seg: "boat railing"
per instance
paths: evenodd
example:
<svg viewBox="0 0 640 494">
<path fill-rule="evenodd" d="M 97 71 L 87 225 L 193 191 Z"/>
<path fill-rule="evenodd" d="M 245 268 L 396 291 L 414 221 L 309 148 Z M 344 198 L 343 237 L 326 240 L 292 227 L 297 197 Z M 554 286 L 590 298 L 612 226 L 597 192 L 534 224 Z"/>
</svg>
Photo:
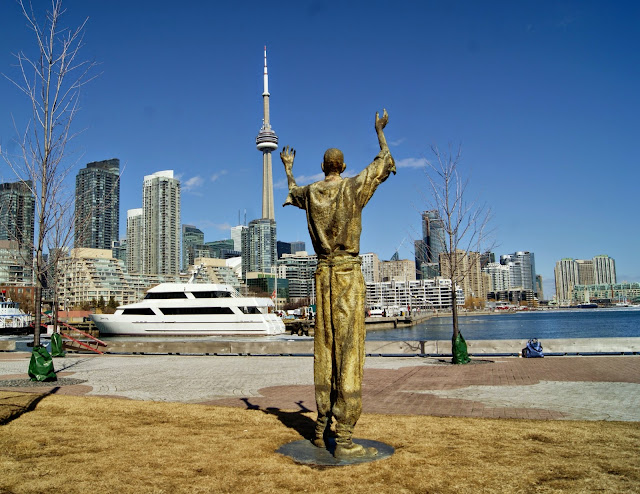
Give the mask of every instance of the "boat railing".
<svg viewBox="0 0 640 494">
<path fill-rule="evenodd" d="M 67 334 L 61 333 L 62 337 L 69 340 L 78 345 L 91 351 L 102 355 L 105 353 L 97 349 L 99 346 L 106 347 L 108 344 L 95 337 L 64 322 L 60 321 L 59 324 L 71 330 L 80 334 L 93 341 L 95 345 L 95 347 L 90 346 L 90 345 L 79 340 Z"/>
<path fill-rule="evenodd" d="M 80 334 L 93 341 L 96 347 L 94 347 L 67 334 L 60 333 L 61 337 L 69 340 L 75 344 L 81 347 L 102 355 L 105 353 L 97 349 L 100 347 L 105 347 L 108 345 L 104 341 L 100 340 L 92 335 L 81 330 L 62 321 L 58 321 L 58 324 L 63 326 L 70 330 Z M 53 317 L 49 314 L 43 313 L 40 315 L 48 319 L 53 322 Z M 47 328 L 46 324 L 42 323 L 40 327 Z"/>
</svg>

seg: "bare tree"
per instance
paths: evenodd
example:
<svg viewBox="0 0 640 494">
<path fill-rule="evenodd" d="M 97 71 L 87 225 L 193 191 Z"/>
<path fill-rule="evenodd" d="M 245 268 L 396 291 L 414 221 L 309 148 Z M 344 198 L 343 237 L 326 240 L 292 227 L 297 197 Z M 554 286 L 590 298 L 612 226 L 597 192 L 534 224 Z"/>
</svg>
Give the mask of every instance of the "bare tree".
<svg viewBox="0 0 640 494">
<path fill-rule="evenodd" d="M 469 200 L 467 188 L 469 180 L 461 177 L 458 171 L 458 166 L 461 160 L 461 148 L 454 154 L 450 148 L 448 153 L 443 154 L 435 145 L 431 147 L 435 159 L 434 163 L 427 161 L 427 176 L 433 196 L 430 202 L 439 215 L 443 226 L 440 240 L 445 249 L 440 255 L 440 264 L 443 276 L 451 279 L 452 315 L 453 334 L 452 343 L 453 363 L 465 363 L 469 362 L 466 344 L 459 330 L 458 319 L 458 301 L 457 288 L 474 270 L 479 268 L 480 252 L 487 249 L 486 243 L 489 235 L 488 225 L 492 215 L 490 208 L 476 200 Z"/>
<path fill-rule="evenodd" d="M 58 195 L 59 202 L 51 204 L 55 217 L 53 224 L 46 238 L 46 245 L 48 253 L 45 269 L 46 284 L 50 289 L 52 297 L 52 323 L 54 328 L 58 328 L 58 309 L 59 305 L 58 296 L 58 287 L 61 274 L 58 267 L 59 261 L 68 254 L 74 238 L 74 195 L 70 192 Z M 84 222 L 88 221 L 85 217 Z"/>
<path fill-rule="evenodd" d="M 19 5 L 29 28 L 33 31 L 36 42 L 37 55 L 31 58 L 22 51 L 16 54 L 19 78 L 6 77 L 29 99 L 33 116 L 19 140 L 20 155 L 13 156 L 2 153 L 3 158 L 23 183 L 28 185 L 35 199 L 35 237 L 30 250 L 33 261 L 35 289 L 35 324 L 34 345 L 39 345 L 42 302 L 42 289 L 48 275 L 61 255 L 60 247 L 68 243 L 72 229 L 63 229 L 72 206 L 72 196 L 65 186 L 65 182 L 73 166 L 66 154 L 67 146 L 76 135 L 72 131 L 72 122 L 79 109 L 79 96 L 82 86 L 92 79 L 91 70 L 96 63 L 79 59 L 87 18 L 78 28 L 70 29 L 61 26 L 61 19 L 65 12 L 62 6 L 62 0 L 52 0 L 44 21 L 40 23 L 32 5 L 19 0 Z M 49 249 L 50 257 L 45 259 L 45 248 Z"/>
</svg>

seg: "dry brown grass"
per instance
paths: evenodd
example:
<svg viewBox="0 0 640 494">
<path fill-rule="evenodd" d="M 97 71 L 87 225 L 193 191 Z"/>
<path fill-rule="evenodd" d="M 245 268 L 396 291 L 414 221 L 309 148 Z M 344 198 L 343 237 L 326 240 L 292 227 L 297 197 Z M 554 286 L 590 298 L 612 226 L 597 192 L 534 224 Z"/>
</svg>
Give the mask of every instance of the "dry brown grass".
<svg viewBox="0 0 640 494">
<path fill-rule="evenodd" d="M 175 403 L 144 402 L 91 397 L 46 396 L 34 402 L 35 394 L 0 392 L 0 433 L 0 493 L 30 493 L 53 492 L 80 493 L 269 492 L 431 492 L 443 493 L 474 492 L 640 492 L 640 423 L 500 420 L 373 415 L 364 415 L 357 426 L 358 437 L 382 440 L 397 448 L 393 457 L 368 464 L 323 469 L 300 465 L 274 452 L 279 446 L 310 434 L 313 415 L 293 412 L 250 410 Z"/>
</svg>

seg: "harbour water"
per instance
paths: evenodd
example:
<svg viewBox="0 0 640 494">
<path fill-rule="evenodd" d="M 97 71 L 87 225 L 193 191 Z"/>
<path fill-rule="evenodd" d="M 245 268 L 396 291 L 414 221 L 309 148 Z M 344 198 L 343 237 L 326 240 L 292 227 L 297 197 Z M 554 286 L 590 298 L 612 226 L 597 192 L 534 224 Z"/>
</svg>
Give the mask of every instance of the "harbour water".
<svg viewBox="0 0 640 494">
<path fill-rule="evenodd" d="M 466 340 L 541 339 L 627 337 L 640 337 L 640 309 L 592 309 L 525 311 L 516 313 L 481 315 L 470 315 L 459 318 L 459 329 Z M 371 331 L 367 332 L 367 341 L 383 341 L 447 340 L 451 338 L 452 332 L 451 315 L 435 317 L 413 327 Z"/>
</svg>

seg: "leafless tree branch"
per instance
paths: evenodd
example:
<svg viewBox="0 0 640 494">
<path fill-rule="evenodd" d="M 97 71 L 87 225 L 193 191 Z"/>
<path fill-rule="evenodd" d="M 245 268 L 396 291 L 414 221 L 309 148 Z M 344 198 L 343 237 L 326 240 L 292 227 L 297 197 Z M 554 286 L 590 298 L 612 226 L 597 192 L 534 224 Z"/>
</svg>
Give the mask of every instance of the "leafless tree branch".
<svg viewBox="0 0 640 494">
<path fill-rule="evenodd" d="M 469 200 L 468 193 L 469 178 L 463 179 L 459 172 L 459 164 L 462 158 L 461 146 L 454 153 L 450 146 L 448 152 L 444 153 L 435 145 L 431 148 L 435 161 L 427 161 L 426 173 L 432 196 L 431 209 L 437 211 L 443 223 L 444 238 L 439 239 L 446 250 L 441 255 L 440 264 L 447 266 L 446 276 L 451 278 L 452 286 L 452 303 L 453 335 L 455 339 L 459 334 L 456 286 L 464 281 L 478 265 L 480 253 L 490 248 L 487 244 L 490 235 L 489 226 L 492 215 L 491 208 L 475 199 Z"/>
<path fill-rule="evenodd" d="M 25 262 L 33 262 L 33 266 L 36 289 L 36 333 L 33 344 L 39 345 L 39 336 L 42 287 L 52 266 L 57 262 L 62 248 L 69 246 L 73 235 L 73 195 L 64 185 L 74 165 L 68 158 L 66 151 L 68 144 L 79 134 L 71 132 L 72 123 L 79 109 L 79 99 L 80 89 L 94 78 L 91 74 L 96 63 L 80 59 L 87 18 L 75 29 L 62 28 L 61 21 L 65 12 L 62 6 L 62 0 L 51 0 L 51 6 L 43 23 L 39 23 L 37 13 L 30 2 L 19 0 L 18 3 L 29 28 L 34 34 L 36 56 L 30 56 L 21 50 L 16 56 L 19 78 L 4 76 L 27 97 L 31 105 L 31 120 L 26 126 L 18 142 L 20 155 L 12 155 L 2 152 L 2 157 L 21 182 L 28 185 L 34 197 L 35 237 L 28 246 L 29 258 Z M 51 257 L 45 262 L 44 254 L 46 248 Z"/>
</svg>

